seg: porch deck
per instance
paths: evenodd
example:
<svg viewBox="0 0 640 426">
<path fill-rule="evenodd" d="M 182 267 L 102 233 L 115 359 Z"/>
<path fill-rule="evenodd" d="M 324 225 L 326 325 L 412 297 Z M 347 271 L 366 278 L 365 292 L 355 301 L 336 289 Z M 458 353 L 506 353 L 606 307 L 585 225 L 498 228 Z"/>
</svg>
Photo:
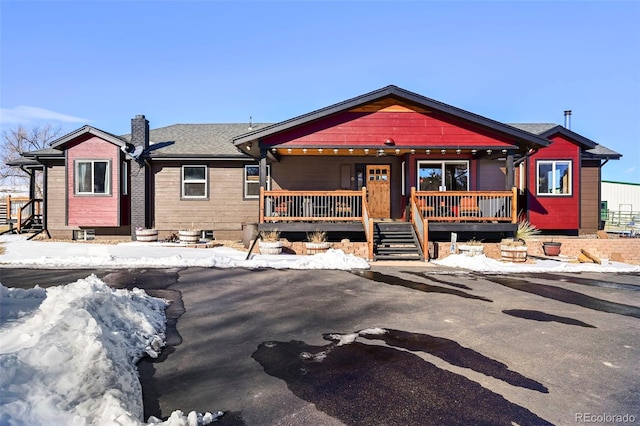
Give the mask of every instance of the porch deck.
<svg viewBox="0 0 640 426">
<path fill-rule="evenodd" d="M 299 191 L 279 190 L 267 191 L 261 188 L 260 193 L 260 205 L 259 230 L 278 230 L 282 232 L 306 232 L 321 231 L 342 233 L 363 233 L 370 246 L 370 253 L 373 253 L 374 222 L 385 220 L 370 217 L 368 205 L 366 187 L 359 191 L 346 190 L 326 191 Z M 409 207 L 408 214 L 404 221 L 411 222 L 420 241 L 424 254 L 428 251 L 429 233 L 469 232 L 476 233 L 513 233 L 517 226 L 517 192 L 515 188 L 510 191 L 417 191 L 413 187 L 408 201 Z"/>
</svg>

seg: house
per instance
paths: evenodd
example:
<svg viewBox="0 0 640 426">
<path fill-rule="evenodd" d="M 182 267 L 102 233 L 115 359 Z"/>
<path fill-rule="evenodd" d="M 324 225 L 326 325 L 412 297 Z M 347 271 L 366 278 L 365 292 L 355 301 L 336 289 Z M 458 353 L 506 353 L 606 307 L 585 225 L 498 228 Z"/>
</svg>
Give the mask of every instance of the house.
<svg viewBox="0 0 640 426">
<path fill-rule="evenodd" d="M 98 236 L 135 236 L 135 229 L 153 227 L 164 233 L 192 227 L 213 232 L 218 239 L 241 239 L 246 224 L 257 223 L 260 230 L 277 229 L 294 237 L 316 230 L 362 238 L 371 258 L 386 254 L 416 258 L 425 258 L 430 241 L 448 238 L 451 232 L 468 233 L 479 237 L 512 234 L 520 218 L 526 218 L 542 230 L 572 234 L 595 232 L 599 226 L 600 168 L 609 160 L 622 156 L 566 128 L 553 124 L 505 124 L 391 85 L 276 124 L 180 124 L 152 130 L 142 114 L 132 119 L 132 133 L 120 137 L 87 125 L 54 141 L 49 149 L 24 153 L 20 166 L 30 173 L 44 173 L 43 225 L 52 237 L 77 238 L 88 231 Z"/>
</svg>

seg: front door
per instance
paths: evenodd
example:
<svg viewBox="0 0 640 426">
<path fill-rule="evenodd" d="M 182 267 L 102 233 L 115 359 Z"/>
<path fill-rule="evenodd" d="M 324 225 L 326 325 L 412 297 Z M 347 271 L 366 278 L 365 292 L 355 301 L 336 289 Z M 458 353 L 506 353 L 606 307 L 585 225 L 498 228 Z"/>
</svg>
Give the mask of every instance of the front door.
<svg viewBox="0 0 640 426">
<path fill-rule="evenodd" d="M 390 165 L 366 165 L 366 184 L 368 196 L 367 199 L 370 217 L 375 218 L 390 218 Z"/>
</svg>

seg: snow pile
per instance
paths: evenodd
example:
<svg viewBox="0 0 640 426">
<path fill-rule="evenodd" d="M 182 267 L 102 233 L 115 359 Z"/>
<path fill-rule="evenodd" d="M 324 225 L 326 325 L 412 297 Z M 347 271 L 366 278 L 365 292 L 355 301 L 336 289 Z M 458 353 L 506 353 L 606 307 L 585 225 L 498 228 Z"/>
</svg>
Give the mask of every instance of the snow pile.
<svg viewBox="0 0 640 426">
<path fill-rule="evenodd" d="M 603 259 L 601 265 L 593 263 L 572 263 L 565 261 L 548 260 L 544 259 L 538 260 L 534 263 L 520 263 L 506 262 L 488 258 L 484 255 L 468 256 L 461 254 L 452 254 L 443 259 L 430 261 L 437 265 L 455 268 L 464 268 L 470 270 L 481 272 L 506 273 L 530 273 L 553 272 L 613 272 L 617 273 L 640 272 L 640 266 L 634 266 L 629 264 L 617 262 L 613 262 Z"/>
<path fill-rule="evenodd" d="M 364 259 L 345 253 L 341 250 L 331 249 L 326 252 L 310 256 L 286 255 L 268 255 L 252 254 L 248 260 L 246 252 L 224 247 L 203 249 L 182 247 L 178 244 L 129 242 L 112 245 L 108 244 L 34 241 L 29 241 L 20 236 L 6 235 L 0 237 L 0 243 L 4 243 L 5 254 L 0 257 L 0 267 L 21 267 L 59 269 L 98 268 L 144 268 L 199 267 L 240 268 L 314 269 L 333 269 L 338 270 L 366 269 L 370 266 Z"/>
<path fill-rule="evenodd" d="M 145 355 L 156 357 L 164 344 L 166 300 L 151 297 L 141 290 L 113 290 L 92 274 L 87 278 L 64 286 L 27 290 L 7 288 L 0 284 L 0 305 L 2 309 L 0 335 L 0 424 L 14 425 L 57 424 L 79 425 L 98 424 L 141 425 L 143 414 L 142 392 L 135 363 Z M 165 425 L 193 425 L 210 423 L 220 415 L 174 412 Z M 150 422 L 159 423 L 153 417 Z"/>
</svg>

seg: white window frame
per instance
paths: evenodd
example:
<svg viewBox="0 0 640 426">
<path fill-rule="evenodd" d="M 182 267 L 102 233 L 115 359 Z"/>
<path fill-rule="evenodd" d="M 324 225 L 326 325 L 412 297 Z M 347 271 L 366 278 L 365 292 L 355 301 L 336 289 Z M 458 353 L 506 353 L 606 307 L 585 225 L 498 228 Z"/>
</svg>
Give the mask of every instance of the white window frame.
<svg viewBox="0 0 640 426">
<path fill-rule="evenodd" d="M 248 195 L 248 184 L 256 184 L 255 180 L 249 180 L 248 177 L 247 170 L 250 168 L 258 168 L 259 172 L 259 165 L 245 165 L 243 173 L 243 195 L 245 199 L 255 199 L 259 198 L 259 194 L 253 195 Z M 270 190 L 271 186 L 270 169 L 270 165 L 266 165 L 266 190 Z M 259 188 L 259 180 L 257 184 Z"/>
<path fill-rule="evenodd" d="M 572 196 L 573 177 L 572 176 L 572 160 L 536 160 L 536 179 L 535 184 L 537 196 L 546 196 L 565 197 Z M 568 192 L 557 192 L 557 188 L 552 188 L 552 192 L 540 192 L 540 167 L 543 165 L 551 165 L 551 181 L 556 182 L 558 178 L 558 164 L 564 164 L 568 165 Z"/>
<path fill-rule="evenodd" d="M 463 163 L 466 167 L 467 173 L 467 187 L 464 191 L 469 191 L 470 185 L 470 173 L 471 175 L 470 166 L 470 161 L 466 160 L 420 160 L 417 162 L 416 175 L 416 188 L 420 188 L 420 171 L 421 165 L 440 165 L 441 170 L 443 178 L 444 179 L 447 164 L 457 164 L 462 165 Z M 446 182 L 443 181 L 440 187 L 440 191 L 453 191 L 450 189 L 445 187 Z"/>
<path fill-rule="evenodd" d="M 110 195 L 111 191 L 111 160 L 87 160 L 83 159 L 81 160 L 75 160 L 74 171 L 74 184 L 75 194 L 80 195 L 92 195 L 101 196 Z M 82 179 L 79 178 L 79 168 L 81 164 L 85 164 L 90 162 L 91 166 L 91 191 L 81 191 L 81 185 Z M 95 163 L 106 163 L 104 188 L 104 192 L 94 192 L 95 184 Z"/>
<path fill-rule="evenodd" d="M 204 165 L 183 165 L 181 168 L 181 198 L 186 199 L 207 199 L 209 190 L 208 186 L 208 166 Z M 204 179 L 185 179 L 185 170 L 188 168 L 204 168 Z M 204 184 L 204 195 L 186 195 L 186 183 L 193 184 Z"/>
</svg>

